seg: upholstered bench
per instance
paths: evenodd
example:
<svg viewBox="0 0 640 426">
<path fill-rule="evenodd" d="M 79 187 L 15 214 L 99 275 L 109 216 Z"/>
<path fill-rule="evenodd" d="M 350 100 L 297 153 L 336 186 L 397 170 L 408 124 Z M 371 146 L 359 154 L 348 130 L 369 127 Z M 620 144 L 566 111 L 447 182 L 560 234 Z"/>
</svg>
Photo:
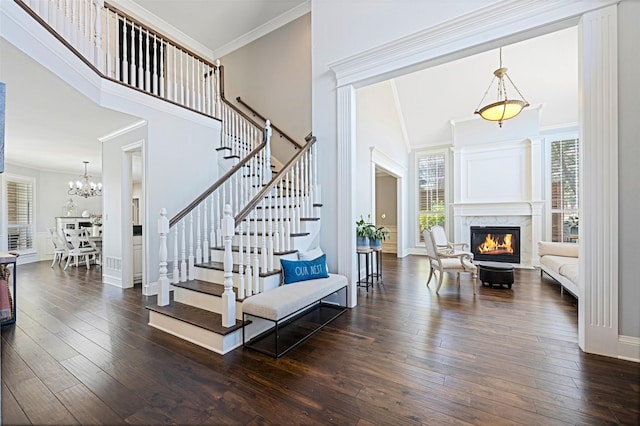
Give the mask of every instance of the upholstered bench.
<svg viewBox="0 0 640 426">
<path fill-rule="evenodd" d="M 242 302 L 243 319 L 246 325 L 249 316 L 270 321 L 274 323 L 272 327 L 247 341 L 245 335 L 245 328 L 243 328 L 243 346 L 247 347 L 278 358 L 307 339 L 313 334 L 345 311 L 347 303 L 347 290 L 348 280 L 344 275 L 330 274 L 328 278 L 319 278 L 283 285 L 271 290 L 249 297 Z M 344 303 L 323 300 L 339 292 L 343 293 Z"/>
</svg>

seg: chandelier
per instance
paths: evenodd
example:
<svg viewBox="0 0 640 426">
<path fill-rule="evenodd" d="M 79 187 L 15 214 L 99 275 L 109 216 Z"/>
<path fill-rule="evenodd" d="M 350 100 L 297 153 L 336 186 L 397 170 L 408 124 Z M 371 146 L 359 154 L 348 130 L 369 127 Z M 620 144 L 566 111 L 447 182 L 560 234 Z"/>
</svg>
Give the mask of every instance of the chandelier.
<svg viewBox="0 0 640 426">
<path fill-rule="evenodd" d="M 93 196 L 102 196 L 102 183 L 98 182 L 97 184 L 89 180 L 90 176 L 87 173 L 87 169 L 88 161 L 83 161 L 84 165 L 84 174 L 79 176 L 82 179 L 75 182 L 71 181 L 69 183 L 69 187 L 68 194 L 80 196 L 86 198 Z"/>
<path fill-rule="evenodd" d="M 481 101 L 476 109 L 475 114 L 479 114 L 484 119 L 490 121 L 497 121 L 501 128 L 503 121 L 517 116 L 523 109 L 529 105 L 508 75 L 506 67 L 502 67 L 502 48 L 500 48 L 500 67 L 494 71 L 494 77 L 491 82 Z M 480 108 L 493 84 L 497 80 L 497 101 Z M 520 97 L 522 99 L 509 99 L 507 95 L 507 89 L 505 77 Z"/>
</svg>

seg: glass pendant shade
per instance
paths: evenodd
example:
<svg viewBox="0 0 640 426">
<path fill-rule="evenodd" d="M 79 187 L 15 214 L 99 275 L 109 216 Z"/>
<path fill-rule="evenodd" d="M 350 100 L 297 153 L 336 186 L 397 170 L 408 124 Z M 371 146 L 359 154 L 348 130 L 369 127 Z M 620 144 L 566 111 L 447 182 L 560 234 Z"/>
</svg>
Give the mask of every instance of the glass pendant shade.
<svg viewBox="0 0 640 426">
<path fill-rule="evenodd" d="M 504 120 L 510 119 L 518 115 L 523 109 L 529 105 L 508 75 L 507 73 L 508 69 L 502 66 L 502 50 L 500 47 L 500 67 L 494 71 L 494 77 L 474 114 L 479 114 L 484 120 L 497 122 L 501 128 Z M 497 101 L 486 105 L 480 108 L 492 86 L 497 79 Z M 509 99 L 507 95 L 507 80 L 522 99 Z"/>
</svg>

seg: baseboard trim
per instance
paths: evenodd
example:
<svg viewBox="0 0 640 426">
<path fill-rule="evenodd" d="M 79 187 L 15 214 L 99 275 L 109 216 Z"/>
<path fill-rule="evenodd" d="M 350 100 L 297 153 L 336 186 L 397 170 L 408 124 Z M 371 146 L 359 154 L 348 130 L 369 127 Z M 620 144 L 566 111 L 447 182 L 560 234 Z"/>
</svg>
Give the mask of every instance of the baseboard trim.
<svg viewBox="0 0 640 426">
<path fill-rule="evenodd" d="M 103 275 L 102 277 L 103 283 L 111 285 L 122 288 L 122 281 L 121 277 L 104 274 Z"/>
<path fill-rule="evenodd" d="M 618 349 L 617 351 L 619 359 L 640 363 L 640 338 L 628 336 L 618 335 Z"/>
</svg>

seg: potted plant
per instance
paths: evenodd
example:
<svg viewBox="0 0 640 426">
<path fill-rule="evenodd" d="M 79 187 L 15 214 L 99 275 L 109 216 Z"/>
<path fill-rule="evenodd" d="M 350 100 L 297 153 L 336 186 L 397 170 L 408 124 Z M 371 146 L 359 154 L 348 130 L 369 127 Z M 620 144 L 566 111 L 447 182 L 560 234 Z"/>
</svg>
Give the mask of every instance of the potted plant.
<svg viewBox="0 0 640 426">
<path fill-rule="evenodd" d="M 370 249 L 370 240 L 374 235 L 375 230 L 375 226 L 371 222 L 366 222 L 362 216 L 356 223 L 356 249 Z M 370 214 L 368 217 L 370 218 Z"/>
<path fill-rule="evenodd" d="M 370 244 L 371 248 L 376 249 L 381 249 L 382 245 L 382 241 L 386 240 L 389 236 L 390 232 L 382 226 L 376 228 L 374 225 L 373 235 L 370 239 Z"/>
</svg>

